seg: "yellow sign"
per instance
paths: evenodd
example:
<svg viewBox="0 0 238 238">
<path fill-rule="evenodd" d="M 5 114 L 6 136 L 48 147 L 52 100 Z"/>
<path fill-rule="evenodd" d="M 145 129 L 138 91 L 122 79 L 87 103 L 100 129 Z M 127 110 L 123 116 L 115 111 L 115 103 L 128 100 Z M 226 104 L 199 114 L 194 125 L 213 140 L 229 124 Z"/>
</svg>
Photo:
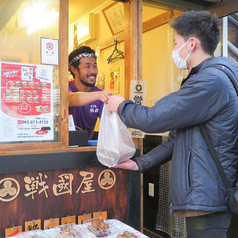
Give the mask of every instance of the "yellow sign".
<svg viewBox="0 0 238 238">
<path fill-rule="evenodd" d="M 105 219 L 107 219 L 107 211 L 102 211 L 104 212 L 99 211 L 101 212 L 94 212 L 93 214 L 93 218 L 102 217 Z"/>
<path fill-rule="evenodd" d="M 42 229 L 41 228 L 41 220 L 39 219 L 37 220 L 29 221 L 25 222 L 25 231 L 38 230 Z"/>
<path fill-rule="evenodd" d="M 9 237 L 15 236 L 22 232 L 22 226 L 18 226 L 14 227 L 5 229 L 5 236 L 6 238 Z"/>
<path fill-rule="evenodd" d="M 54 228 L 54 227 L 59 225 L 59 218 L 54 218 L 56 219 L 52 219 L 44 220 L 44 230 L 45 230 L 49 229 Z"/>
<path fill-rule="evenodd" d="M 92 218 L 92 215 L 90 214 L 86 214 L 84 215 L 78 216 L 78 224 L 83 224 L 84 221 Z"/>
<path fill-rule="evenodd" d="M 61 218 L 61 225 L 66 224 L 72 223 L 76 223 L 76 216 L 67 216 L 69 217 L 65 217 Z"/>
</svg>

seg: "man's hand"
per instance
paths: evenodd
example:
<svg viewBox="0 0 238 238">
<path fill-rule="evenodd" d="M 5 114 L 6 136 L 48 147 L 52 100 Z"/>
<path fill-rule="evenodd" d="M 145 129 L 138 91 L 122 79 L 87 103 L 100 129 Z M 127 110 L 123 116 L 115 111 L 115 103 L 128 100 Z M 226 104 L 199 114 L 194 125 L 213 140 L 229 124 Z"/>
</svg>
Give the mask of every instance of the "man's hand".
<svg viewBox="0 0 238 238">
<path fill-rule="evenodd" d="M 107 104 L 110 96 L 114 95 L 113 94 L 110 90 L 106 90 L 102 91 L 99 91 L 98 98 L 99 96 L 99 100 L 103 101 L 102 102 Z"/>
<path fill-rule="evenodd" d="M 130 170 L 139 170 L 139 168 L 136 162 L 132 160 L 128 160 L 123 162 L 119 164 L 118 163 L 115 167 L 114 165 L 113 168 L 118 168 Z"/>
<path fill-rule="evenodd" d="M 108 102 L 108 111 L 111 112 L 117 111 L 117 109 L 119 105 L 123 100 L 124 102 L 124 98 L 122 96 L 118 95 L 119 96 L 110 96 Z"/>
</svg>

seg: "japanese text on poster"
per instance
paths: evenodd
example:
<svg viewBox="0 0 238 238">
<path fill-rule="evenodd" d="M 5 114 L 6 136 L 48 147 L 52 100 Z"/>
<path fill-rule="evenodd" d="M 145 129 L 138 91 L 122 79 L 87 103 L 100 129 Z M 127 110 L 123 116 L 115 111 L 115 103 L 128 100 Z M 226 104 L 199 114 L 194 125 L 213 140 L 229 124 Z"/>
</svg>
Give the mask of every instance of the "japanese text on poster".
<svg viewBox="0 0 238 238">
<path fill-rule="evenodd" d="M 0 114 L 0 142 L 34 141 L 43 140 L 53 140 L 53 119 L 52 110 L 53 112 L 52 96 L 53 66 L 26 64 L 4 62 L 0 62 L 0 81 L 1 85 L 0 92 L 1 97 Z"/>
</svg>

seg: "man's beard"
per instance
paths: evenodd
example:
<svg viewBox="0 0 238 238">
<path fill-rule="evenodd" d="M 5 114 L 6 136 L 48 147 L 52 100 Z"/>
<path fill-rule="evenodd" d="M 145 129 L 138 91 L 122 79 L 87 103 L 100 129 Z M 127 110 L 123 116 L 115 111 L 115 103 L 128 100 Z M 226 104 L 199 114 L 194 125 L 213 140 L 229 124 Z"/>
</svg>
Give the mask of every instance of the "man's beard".
<svg viewBox="0 0 238 238">
<path fill-rule="evenodd" d="M 86 86 L 91 87 L 92 87 L 96 84 L 96 80 L 93 82 L 88 82 L 81 79 L 80 78 L 81 83 Z M 95 78 L 96 78 L 96 77 L 95 76 Z"/>
</svg>

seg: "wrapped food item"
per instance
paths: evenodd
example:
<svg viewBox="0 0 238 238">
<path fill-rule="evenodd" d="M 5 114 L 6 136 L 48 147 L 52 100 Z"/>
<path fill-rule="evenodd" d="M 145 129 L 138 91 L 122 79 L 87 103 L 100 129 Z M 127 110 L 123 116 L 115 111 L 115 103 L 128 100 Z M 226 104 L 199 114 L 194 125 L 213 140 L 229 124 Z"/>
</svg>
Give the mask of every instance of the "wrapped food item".
<svg viewBox="0 0 238 238">
<path fill-rule="evenodd" d="M 114 228 L 108 223 L 107 222 L 104 218 L 100 217 L 96 218 L 95 218 L 87 220 L 84 221 L 84 224 L 86 224 L 88 230 L 92 233 L 97 237 L 104 237 L 109 235 L 114 232 Z"/>
<path fill-rule="evenodd" d="M 118 231 L 109 236 L 111 237 L 114 238 L 149 238 L 149 237 L 131 227 L 124 223 L 114 219 L 108 219 L 107 221 L 109 224 L 110 225 L 114 226 L 117 230 Z"/>
<path fill-rule="evenodd" d="M 128 231 L 124 231 L 123 235 L 127 238 L 136 238 L 138 237 L 129 232 Z"/>
<path fill-rule="evenodd" d="M 69 223 L 69 224 L 60 225 L 48 230 L 47 232 L 52 238 L 52 236 L 56 236 L 58 238 L 75 238 L 84 237 L 84 233 L 80 228 L 79 226 L 73 223 Z"/>
</svg>

